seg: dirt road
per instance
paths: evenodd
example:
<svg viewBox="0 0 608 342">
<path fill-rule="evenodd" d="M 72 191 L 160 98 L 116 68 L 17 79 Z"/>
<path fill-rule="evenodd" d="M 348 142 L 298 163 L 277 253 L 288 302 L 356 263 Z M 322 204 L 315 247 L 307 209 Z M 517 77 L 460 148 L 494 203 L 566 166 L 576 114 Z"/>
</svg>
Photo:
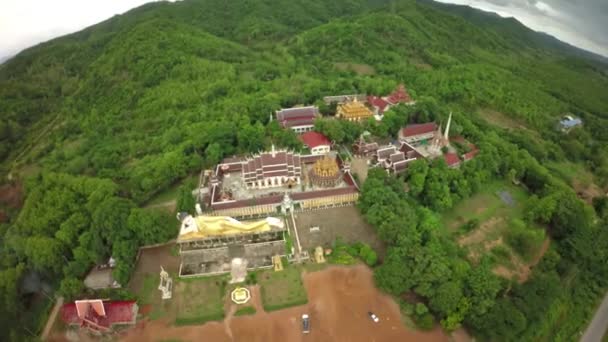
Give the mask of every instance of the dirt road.
<svg viewBox="0 0 608 342">
<path fill-rule="evenodd" d="M 428 342 L 449 341 L 448 337 L 439 329 L 429 332 L 421 332 L 408 330 L 401 321 L 398 305 L 389 297 L 381 293 L 373 284 L 372 271 L 363 265 L 353 267 L 331 267 L 324 271 L 311 273 L 304 275 L 304 283 L 308 293 L 309 303 L 305 305 L 268 313 L 259 310 L 255 315 L 236 317 L 229 316 L 224 322 L 211 322 L 203 325 L 175 327 L 162 320 L 141 322 L 121 340 L 126 341 L 157 341 L 165 339 L 178 339 L 184 341 L 244 341 L 251 342 L 294 341 L 342 341 L 347 342 L 366 341 L 404 341 Z M 311 334 L 301 334 L 301 316 L 304 312 L 311 317 Z M 372 310 L 380 319 L 379 323 L 372 322 L 366 313 Z M 254 291 L 254 297 L 260 292 Z"/>
<path fill-rule="evenodd" d="M 64 298 L 63 297 L 59 297 L 56 301 L 50 314 L 48 318 L 40 338 L 42 341 L 46 341 L 53 326 L 55 322 L 60 309 L 62 306 L 64 302 Z"/>
<path fill-rule="evenodd" d="M 591 322 L 587 328 L 585 332 L 580 341 L 583 342 L 600 342 L 604 334 L 607 330 L 608 326 L 608 294 L 607 294 L 598 308 Z"/>
</svg>

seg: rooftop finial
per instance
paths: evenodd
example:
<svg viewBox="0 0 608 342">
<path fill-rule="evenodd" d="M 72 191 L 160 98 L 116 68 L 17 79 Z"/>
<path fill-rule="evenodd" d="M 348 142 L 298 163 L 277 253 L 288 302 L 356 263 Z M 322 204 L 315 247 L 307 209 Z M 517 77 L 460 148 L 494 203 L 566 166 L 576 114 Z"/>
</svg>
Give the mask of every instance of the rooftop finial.
<svg viewBox="0 0 608 342">
<path fill-rule="evenodd" d="M 272 157 L 275 158 L 276 156 L 276 152 L 274 144 L 272 144 L 271 153 Z"/>
</svg>

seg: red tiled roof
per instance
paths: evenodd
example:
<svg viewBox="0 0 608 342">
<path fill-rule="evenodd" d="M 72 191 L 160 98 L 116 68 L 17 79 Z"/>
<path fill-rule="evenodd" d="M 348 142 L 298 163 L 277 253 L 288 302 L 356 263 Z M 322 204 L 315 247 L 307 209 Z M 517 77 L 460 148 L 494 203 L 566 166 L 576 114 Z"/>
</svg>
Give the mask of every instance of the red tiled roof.
<svg viewBox="0 0 608 342">
<path fill-rule="evenodd" d="M 410 102 L 411 98 L 407 92 L 403 84 L 400 84 L 397 89 L 390 94 L 387 98 L 387 100 L 390 104 L 405 103 Z"/>
<path fill-rule="evenodd" d="M 101 308 L 98 301 L 78 301 L 78 308 L 76 303 L 67 303 L 62 306 L 61 313 L 61 317 L 66 324 L 81 324 L 86 319 L 94 322 L 102 327 L 109 327 L 114 324 L 124 324 L 133 322 L 136 314 L 134 308 L 136 301 L 104 301 Z"/>
<path fill-rule="evenodd" d="M 471 151 L 468 151 L 470 152 L 464 154 L 464 160 L 467 161 L 473 159 L 479 152 L 479 150 L 475 145 L 471 144 L 470 147 L 471 147 Z"/>
<path fill-rule="evenodd" d="M 367 98 L 367 102 L 372 106 L 377 108 L 379 114 L 383 113 L 387 106 L 389 106 L 389 103 L 385 100 L 380 97 L 374 96 L 368 96 Z"/>
<path fill-rule="evenodd" d="M 436 123 L 432 122 L 428 123 L 418 124 L 411 124 L 402 129 L 402 135 L 405 137 L 415 136 L 417 135 L 424 134 L 436 131 L 438 127 Z"/>
<path fill-rule="evenodd" d="M 299 136 L 299 139 L 307 146 L 311 149 L 322 145 L 330 145 L 331 143 L 329 139 L 327 137 L 320 133 L 314 131 L 310 131 L 303 134 Z"/>
<path fill-rule="evenodd" d="M 450 166 L 456 165 L 460 163 L 461 162 L 460 159 L 456 153 L 450 153 L 452 152 L 444 154 L 444 158 L 445 160 L 447 165 Z"/>
<path fill-rule="evenodd" d="M 291 127 L 301 125 L 310 125 L 314 123 L 314 120 L 318 113 L 318 109 L 312 105 L 307 107 L 300 107 L 284 109 L 276 112 L 276 117 L 280 124 L 284 127 Z"/>
</svg>

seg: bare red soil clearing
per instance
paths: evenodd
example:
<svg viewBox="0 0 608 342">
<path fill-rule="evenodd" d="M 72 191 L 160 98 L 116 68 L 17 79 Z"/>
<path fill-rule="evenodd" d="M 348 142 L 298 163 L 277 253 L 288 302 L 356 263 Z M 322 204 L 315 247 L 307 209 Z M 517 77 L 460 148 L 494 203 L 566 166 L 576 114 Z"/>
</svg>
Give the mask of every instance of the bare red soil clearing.
<svg viewBox="0 0 608 342">
<path fill-rule="evenodd" d="M 268 313 L 262 311 L 258 299 L 252 298 L 258 311 L 255 315 L 236 317 L 228 314 L 227 319 L 221 322 L 212 322 L 201 325 L 185 326 L 179 327 L 170 325 L 166 320 L 146 321 L 140 322 L 121 340 L 128 341 L 147 341 L 169 339 L 178 339 L 184 341 L 245 341 L 249 342 L 296 341 L 379 341 L 421 341 L 448 341 L 449 337 L 438 328 L 429 332 L 410 331 L 402 323 L 398 305 L 388 296 L 381 293 L 374 285 L 371 270 L 364 266 L 353 267 L 331 267 L 323 271 L 305 274 L 304 281 L 310 303 L 305 305 Z M 309 334 L 301 333 L 301 316 L 306 312 L 311 318 L 311 330 Z M 373 323 L 367 314 L 368 311 L 373 311 L 380 319 L 380 323 Z M 253 296 L 258 296 L 259 291 L 253 291 Z"/>
</svg>

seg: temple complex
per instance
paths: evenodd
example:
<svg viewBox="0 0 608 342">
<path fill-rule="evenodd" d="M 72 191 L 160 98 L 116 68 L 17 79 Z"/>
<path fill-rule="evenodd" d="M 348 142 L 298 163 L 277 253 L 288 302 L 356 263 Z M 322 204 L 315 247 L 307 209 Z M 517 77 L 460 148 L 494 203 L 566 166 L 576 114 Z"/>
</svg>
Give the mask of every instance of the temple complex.
<svg viewBox="0 0 608 342">
<path fill-rule="evenodd" d="M 319 177 L 322 166 L 328 166 L 328 162 L 315 163 L 319 160 L 325 158 L 324 155 L 303 155 L 289 151 L 273 149 L 268 152 L 264 152 L 250 157 L 238 158 L 228 158 L 218 165 L 206 186 L 208 189 L 203 200 L 212 215 L 219 215 L 237 217 L 257 217 L 265 215 L 273 215 L 279 212 L 283 211 L 281 205 L 286 194 L 297 209 L 307 209 L 356 203 L 358 196 L 358 187 L 350 172 L 350 166 L 334 153 L 331 157 L 338 169 L 332 168 L 335 178 L 330 183 L 327 179 L 321 182 Z"/>
<path fill-rule="evenodd" d="M 372 117 L 374 115 L 371 111 L 364 103 L 359 101 L 356 98 L 351 101 L 348 101 L 338 105 L 336 115 L 338 118 L 350 121 L 360 121 L 365 120 Z"/>
</svg>

